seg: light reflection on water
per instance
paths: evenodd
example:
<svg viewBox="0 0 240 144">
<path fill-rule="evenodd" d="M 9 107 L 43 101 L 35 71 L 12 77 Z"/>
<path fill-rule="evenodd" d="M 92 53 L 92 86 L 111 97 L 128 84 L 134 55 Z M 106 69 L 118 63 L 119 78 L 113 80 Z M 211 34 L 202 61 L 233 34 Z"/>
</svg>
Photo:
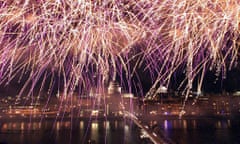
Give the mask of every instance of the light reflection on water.
<svg viewBox="0 0 240 144">
<path fill-rule="evenodd" d="M 208 143 L 212 144 L 219 143 L 231 143 L 236 144 L 240 142 L 240 120 L 236 119 L 232 120 L 228 119 L 175 119 L 173 120 L 162 120 L 158 121 L 157 125 L 162 131 L 165 135 L 173 141 L 179 144 L 193 144 L 191 143 L 197 144 Z"/>
<path fill-rule="evenodd" d="M 80 120 L 76 122 L 66 121 L 62 121 L 46 120 L 48 121 L 37 122 L 39 121 L 30 122 L 26 121 L 4 122 L 0 122 L 0 143 L 4 143 L 8 144 L 15 143 L 24 144 L 41 143 L 48 144 L 46 143 L 57 144 L 75 143 L 82 144 L 86 144 L 91 140 L 92 143 L 109 143 L 124 144 L 122 143 L 131 144 L 139 144 L 140 140 L 137 126 L 128 122 L 124 121 L 99 121 L 93 120 L 95 121 Z"/>
<path fill-rule="evenodd" d="M 91 139 L 94 140 L 98 140 L 99 139 L 98 136 L 99 136 L 98 131 L 98 123 L 96 122 L 92 122 L 91 125 Z"/>
<path fill-rule="evenodd" d="M 22 132 L 26 130 L 37 130 L 41 129 L 41 122 L 31 122 L 33 123 L 29 122 L 8 122 L 6 123 L 1 123 L 1 132 L 12 131 L 22 131 Z"/>
<path fill-rule="evenodd" d="M 184 119 L 182 120 L 176 119 L 174 120 L 165 120 L 163 121 L 163 125 L 164 129 L 177 129 L 179 128 L 184 129 L 188 129 L 188 126 L 191 129 L 197 129 L 203 126 L 204 122 L 207 125 L 211 125 L 211 127 L 213 127 L 217 129 L 221 129 L 232 128 L 231 123 L 232 121 L 228 119 L 229 120 L 215 120 L 211 119 L 207 120 L 198 120 L 194 119 L 188 120 Z M 161 123 L 161 121 L 158 122 Z M 236 120 L 235 123 L 236 125 Z"/>
</svg>

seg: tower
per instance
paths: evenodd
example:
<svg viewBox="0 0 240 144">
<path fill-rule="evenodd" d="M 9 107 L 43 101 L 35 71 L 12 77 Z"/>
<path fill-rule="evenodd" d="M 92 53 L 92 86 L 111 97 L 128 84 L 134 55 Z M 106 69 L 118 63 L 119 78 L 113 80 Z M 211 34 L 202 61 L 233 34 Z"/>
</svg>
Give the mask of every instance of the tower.
<svg viewBox="0 0 240 144">
<path fill-rule="evenodd" d="M 121 87 L 117 81 L 110 81 L 108 88 L 108 94 L 121 94 Z"/>
</svg>

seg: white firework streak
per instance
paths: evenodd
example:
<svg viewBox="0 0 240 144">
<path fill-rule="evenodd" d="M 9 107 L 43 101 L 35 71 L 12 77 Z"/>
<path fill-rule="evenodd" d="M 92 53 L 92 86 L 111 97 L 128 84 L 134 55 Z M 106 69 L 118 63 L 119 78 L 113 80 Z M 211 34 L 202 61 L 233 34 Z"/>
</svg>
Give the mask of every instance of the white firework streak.
<svg viewBox="0 0 240 144">
<path fill-rule="evenodd" d="M 220 75 L 221 72 L 225 78 L 227 70 L 235 66 L 238 60 L 239 52 L 239 28 L 240 10 L 239 1 L 233 0 L 214 0 L 210 1 L 200 0 L 191 1 L 183 0 L 119 0 L 110 1 L 106 0 L 80 0 L 76 1 L 64 0 L 53 0 L 49 1 L 39 0 L 31 1 L 23 0 L 18 2 L 12 1 L 1 2 L 0 27 L 0 45 L 1 49 L 0 58 L 0 79 L 2 84 L 7 84 L 18 75 L 22 75 L 30 71 L 29 78 L 24 86 L 22 91 L 27 88 L 27 85 L 31 84 L 30 93 L 31 93 L 40 79 L 49 72 L 53 80 L 55 75 L 62 75 L 62 80 L 64 84 L 62 92 L 66 95 L 73 93 L 77 87 L 87 88 L 92 86 L 97 87 L 103 87 L 106 82 L 116 79 L 116 75 L 126 75 L 128 83 L 128 87 L 131 87 L 131 80 L 133 76 L 137 75 L 139 67 L 144 66 L 146 71 L 150 72 L 153 84 L 150 92 L 158 88 L 159 84 L 163 84 L 168 86 L 173 74 L 180 70 L 185 71 L 186 78 L 179 87 L 185 86 L 187 94 L 192 88 L 192 84 L 197 75 L 201 75 L 198 89 L 200 92 L 205 71 L 213 69 L 216 69 L 216 75 Z M 97 78 L 97 83 L 94 82 L 93 75 Z M 49 88 L 51 92 L 52 84 L 50 84 Z M 187 86 L 183 85 L 187 80 Z"/>
</svg>

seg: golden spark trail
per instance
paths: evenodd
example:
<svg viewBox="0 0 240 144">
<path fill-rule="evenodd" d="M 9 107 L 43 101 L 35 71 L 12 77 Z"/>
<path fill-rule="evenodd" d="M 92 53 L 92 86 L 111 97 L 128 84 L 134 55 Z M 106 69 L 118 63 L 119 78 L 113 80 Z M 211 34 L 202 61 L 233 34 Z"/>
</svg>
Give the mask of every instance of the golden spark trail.
<svg viewBox="0 0 240 144">
<path fill-rule="evenodd" d="M 19 77 L 20 82 L 24 75 L 28 75 L 28 79 L 22 88 L 24 90 L 31 84 L 30 93 L 41 79 L 54 79 L 56 77 L 60 78 L 63 83 L 63 89 L 57 88 L 66 95 L 72 93 L 79 88 L 84 89 L 90 87 L 104 87 L 110 80 L 115 80 L 117 76 L 126 76 L 127 83 L 125 89 L 130 90 L 131 81 L 134 76 L 138 75 L 138 71 L 143 70 L 150 73 L 153 85 L 148 94 L 156 93 L 156 89 L 161 85 L 165 85 L 168 87 L 173 75 L 180 71 L 185 73 L 186 78 L 179 88 L 183 87 L 188 94 L 192 89 L 192 84 L 198 75 L 202 75 L 209 70 L 215 70 L 218 76 L 222 73 L 226 78 L 226 71 L 234 67 L 239 60 L 239 36 L 240 2 L 236 0 L 213 0 L 209 1 L 201 0 L 115 0 L 111 1 L 107 0 L 80 0 L 76 1 L 66 0 L 52 0 L 48 1 L 42 0 L 27 0 L 11 1 L 0 1 L 0 80 L 1 84 L 9 84 L 14 78 Z M 53 90 L 55 80 L 51 80 L 51 84 L 49 84 L 49 91 Z M 203 76 L 200 77 L 198 90 L 201 90 Z M 187 81 L 187 85 L 183 84 Z"/>
</svg>

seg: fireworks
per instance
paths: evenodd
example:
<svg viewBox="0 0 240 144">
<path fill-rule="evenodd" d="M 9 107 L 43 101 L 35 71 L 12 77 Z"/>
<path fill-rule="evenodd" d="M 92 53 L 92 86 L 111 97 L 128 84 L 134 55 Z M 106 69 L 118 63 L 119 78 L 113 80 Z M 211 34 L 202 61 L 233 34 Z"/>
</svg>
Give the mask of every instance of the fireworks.
<svg viewBox="0 0 240 144">
<path fill-rule="evenodd" d="M 225 78 L 225 72 L 235 66 L 239 55 L 239 34 L 240 6 L 238 1 L 234 0 L 215 0 L 209 1 L 199 0 L 195 1 L 177 0 L 142 0 L 138 1 L 118 0 L 111 1 L 105 0 L 83 0 L 73 1 L 53 0 L 49 1 L 39 0 L 32 1 L 26 0 L 18 1 L 2 1 L 0 4 L 0 60 L 0 80 L 1 84 L 7 84 L 17 77 L 20 81 L 25 73 L 30 72 L 29 77 L 22 89 L 23 92 L 30 85 L 30 94 L 40 80 L 43 88 L 45 79 L 50 79 L 49 92 L 53 89 L 57 76 L 63 84 L 62 90 L 58 85 L 59 91 L 63 91 L 66 95 L 78 89 L 86 89 L 90 87 L 100 87 L 104 86 L 111 80 L 115 80 L 117 74 L 120 76 L 125 75 L 128 82 L 126 87 L 131 87 L 131 80 L 133 76 L 137 76 L 139 67 L 144 66 L 144 70 L 150 72 L 153 83 L 151 91 L 156 88 L 161 84 L 168 85 L 172 76 L 176 71 L 183 70 L 186 74 L 186 78 L 180 87 L 187 81 L 186 89 L 191 89 L 193 81 L 200 72 L 199 90 L 201 89 L 202 81 L 205 71 L 211 69 L 215 69 L 218 76 L 221 72 Z M 131 88 L 127 89 L 131 92 Z"/>
</svg>

